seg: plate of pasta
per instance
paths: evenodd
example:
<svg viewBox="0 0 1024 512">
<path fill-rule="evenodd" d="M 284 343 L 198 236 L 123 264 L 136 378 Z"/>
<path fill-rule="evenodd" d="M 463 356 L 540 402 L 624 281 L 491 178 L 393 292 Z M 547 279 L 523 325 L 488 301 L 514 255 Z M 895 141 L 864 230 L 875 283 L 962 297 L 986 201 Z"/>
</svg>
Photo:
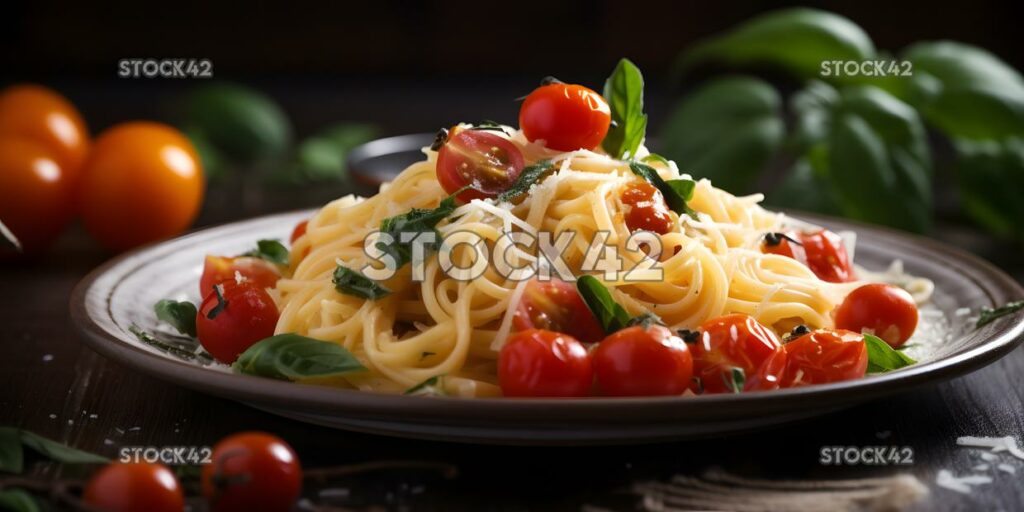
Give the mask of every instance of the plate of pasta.
<svg viewBox="0 0 1024 512">
<path fill-rule="evenodd" d="M 567 444 L 648 441 L 725 433 L 797 420 L 979 368 L 1015 348 L 1024 332 L 1020 285 L 991 265 L 970 254 L 928 239 L 835 219 L 772 211 L 760 206 L 763 195 L 736 196 L 645 147 L 641 72 L 624 59 L 599 92 L 548 78 L 522 102 L 517 126 L 491 122 L 462 122 L 442 129 L 416 159 L 370 197 L 344 196 L 314 210 L 273 215 L 207 229 L 123 255 L 97 269 L 76 288 L 71 300 L 72 317 L 95 349 L 113 359 L 150 374 L 303 421 L 380 434 L 474 442 Z"/>
</svg>

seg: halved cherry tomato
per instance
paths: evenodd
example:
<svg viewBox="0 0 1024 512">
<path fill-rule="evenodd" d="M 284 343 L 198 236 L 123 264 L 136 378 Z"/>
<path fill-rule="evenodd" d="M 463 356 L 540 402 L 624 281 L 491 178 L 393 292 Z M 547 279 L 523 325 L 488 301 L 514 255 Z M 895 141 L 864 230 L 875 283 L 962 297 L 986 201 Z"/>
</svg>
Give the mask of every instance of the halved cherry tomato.
<svg viewBox="0 0 1024 512">
<path fill-rule="evenodd" d="M 526 97 L 520 109 L 519 120 L 520 127 L 529 141 L 544 140 L 546 147 L 559 151 L 571 151 L 579 149 L 591 150 L 599 146 L 607 134 L 611 121 L 610 107 L 601 95 L 584 86 L 560 83 L 553 83 L 537 88 Z"/>
<path fill-rule="evenodd" d="M 853 268 L 842 239 L 839 235 L 828 230 L 823 230 L 811 233 L 800 233 L 796 232 L 780 233 L 768 233 L 762 245 L 762 252 L 778 254 L 796 259 L 810 268 L 818 278 L 830 282 L 847 282 L 855 280 Z"/>
<path fill-rule="evenodd" d="M 862 286 L 852 291 L 835 311 L 835 328 L 849 330 L 854 332 L 874 334 L 894 348 L 902 346 L 914 333 L 919 317 L 917 306 L 912 296 L 902 288 L 887 284 L 875 283 Z"/>
<path fill-rule="evenodd" d="M 778 359 L 786 356 L 777 354 L 784 350 L 776 334 L 749 315 L 731 314 L 708 320 L 700 326 L 700 338 L 690 346 L 694 360 L 694 375 L 700 379 L 700 388 L 705 393 L 734 392 L 733 368 L 743 370 L 745 381 L 744 390 L 755 390 L 772 389 L 779 382 L 784 366 Z"/>
<path fill-rule="evenodd" d="M 219 361 L 229 364 L 234 362 L 241 353 L 257 342 L 273 335 L 280 314 L 273 300 L 264 288 L 249 282 L 236 283 L 232 280 L 217 285 L 217 292 L 209 293 L 200 306 L 196 324 L 198 338 L 203 347 Z"/>
<path fill-rule="evenodd" d="M 782 385 L 788 387 L 835 382 L 859 378 L 864 376 L 868 362 L 867 348 L 862 335 L 846 330 L 829 331 L 819 330 L 804 335 L 786 344 L 787 366 Z"/>
<path fill-rule="evenodd" d="M 686 343 L 668 329 L 660 325 L 644 326 L 639 325 L 620 330 L 610 335 L 599 344 L 593 354 L 594 366 L 600 392 L 607 396 L 648 396 L 681 394 L 690 386 L 693 373 L 693 359 Z"/>
<path fill-rule="evenodd" d="M 498 364 L 498 376 L 503 395 L 509 397 L 580 397 L 589 395 L 593 380 L 593 371 L 590 357 L 582 343 L 567 334 L 537 329 L 532 329 L 512 334 L 500 352 Z"/>
<path fill-rule="evenodd" d="M 84 490 L 83 501 L 94 509 L 113 512 L 182 512 L 184 508 L 184 495 L 181 487 L 173 472 L 162 464 L 144 463 L 118 463 L 106 465 L 90 479 Z"/>
<path fill-rule="evenodd" d="M 177 235 L 186 229 L 197 215 L 201 206 L 205 185 L 202 167 L 193 145 L 185 136 L 172 127 L 152 122 L 129 122 L 110 128 L 99 136 L 82 169 L 80 195 L 82 216 L 86 229 L 106 247 L 113 250 L 123 250 L 145 243 Z"/>
<path fill-rule="evenodd" d="M 564 333 L 584 343 L 598 343 L 604 336 L 604 331 L 601 325 L 580 296 L 574 285 L 553 277 L 550 281 L 541 281 L 535 278 L 526 284 L 521 298 L 513 318 L 513 324 L 516 330 L 539 329 Z"/>
<path fill-rule="evenodd" d="M 214 512 L 235 512 L 250 511 L 285 512 L 290 510 L 300 495 L 302 484 L 302 471 L 299 460 L 292 447 L 278 437 L 263 432 L 244 432 L 227 437 L 214 446 L 210 463 L 203 467 L 201 482 L 203 494 Z"/>
<path fill-rule="evenodd" d="M 59 234 L 73 217 L 74 185 L 61 165 L 47 149 L 31 139 L 13 136 L 0 137 L 0 219 L 18 239 L 25 253 L 33 253 L 45 249 Z"/>
<path fill-rule="evenodd" d="M 290 243 L 294 244 L 296 240 L 305 234 L 307 230 L 309 220 L 304 220 L 297 224 L 294 229 L 290 237 Z"/>
<path fill-rule="evenodd" d="M 631 232 L 642 230 L 650 231 L 660 234 L 668 233 L 672 226 L 672 219 L 669 213 L 669 209 L 660 191 L 655 187 L 646 181 L 639 180 L 628 184 L 620 196 L 623 204 L 628 206 L 626 217 L 626 225 Z"/>
<path fill-rule="evenodd" d="M 227 257 L 207 255 L 204 262 L 204 268 L 199 285 L 201 297 L 206 298 L 212 291 L 212 287 L 217 284 L 236 281 L 236 272 L 242 276 L 246 282 L 249 282 L 260 288 L 273 288 L 281 276 L 280 271 L 276 265 L 261 258 L 244 256 L 236 257 Z"/>
<path fill-rule="evenodd" d="M 494 133 L 482 130 L 457 128 L 452 131 L 439 151 L 436 166 L 437 177 L 441 185 L 447 193 L 452 194 L 466 186 L 472 187 L 458 194 L 458 199 L 463 202 L 479 199 L 494 197 L 512 186 L 525 166 L 523 155 L 513 142 Z"/>
<path fill-rule="evenodd" d="M 72 182 L 77 182 L 78 172 L 89 151 L 90 139 L 86 125 L 77 109 L 61 95 L 46 87 L 36 85 L 25 84 L 9 87 L 0 94 L 0 136 L 22 136 L 36 141 L 52 154 Z"/>
</svg>

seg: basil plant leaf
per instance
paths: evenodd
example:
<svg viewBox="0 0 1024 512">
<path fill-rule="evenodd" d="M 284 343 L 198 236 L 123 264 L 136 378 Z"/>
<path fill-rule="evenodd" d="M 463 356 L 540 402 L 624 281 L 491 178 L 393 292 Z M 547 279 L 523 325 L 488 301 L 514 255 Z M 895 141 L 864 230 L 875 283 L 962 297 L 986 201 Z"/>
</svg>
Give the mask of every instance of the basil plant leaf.
<svg viewBox="0 0 1024 512">
<path fill-rule="evenodd" d="M 604 97 L 610 107 L 612 124 L 602 144 L 606 152 L 616 158 L 634 158 L 646 135 L 647 117 L 643 112 L 643 103 L 644 81 L 640 71 L 629 59 L 621 59 L 610 77 L 606 81 L 604 89 Z"/>
<path fill-rule="evenodd" d="M 340 345 L 291 333 L 286 333 L 273 336 L 257 342 L 241 354 L 232 367 L 241 373 L 283 380 L 293 380 L 336 376 L 356 372 L 366 371 L 366 369 L 353 354 Z"/>
<path fill-rule="evenodd" d="M 19 473 L 23 470 L 24 462 L 23 446 L 20 437 L 20 430 L 13 427 L 0 427 L 0 472 Z"/>
<path fill-rule="evenodd" d="M 963 209 L 970 218 L 993 234 L 1008 239 L 1024 240 L 1024 189 L 1024 138 L 1013 137 L 1003 141 L 954 141 L 957 158 L 955 168 Z"/>
</svg>

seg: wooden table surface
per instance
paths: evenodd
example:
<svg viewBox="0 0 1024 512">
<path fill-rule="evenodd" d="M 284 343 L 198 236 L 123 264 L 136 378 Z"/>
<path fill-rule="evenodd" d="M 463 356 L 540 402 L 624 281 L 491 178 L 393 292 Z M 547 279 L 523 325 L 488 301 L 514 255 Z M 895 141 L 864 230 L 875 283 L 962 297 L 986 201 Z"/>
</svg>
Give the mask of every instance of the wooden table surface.
<svg viewBox="0 0 1024 512">
<path fill-rule="evenodd" d="M 424 470 L 379 471 L 330 482 L 332 502 L 312 490 L 306 496 L 313 501 L 358 510 L 643 510 L 641 499 L 628 491 L 637 481 L 666 481 L 674 475 L 698 475 L 712 467 L 753 478 L 816 480 L 862 478 L 910 472 L 931 490 L 915 510 L 1024 510 L 1024 462 L 1003 453 L 998 456 L 1017 470 L 1015 474 L 988 468 L 993 482 L 965 495 L 935 485 L 936 475 L 942 468 L 964 476 L 980 463 L 979 451 L 956 446 L 957 436 L 1012 436 L 1024 442 L 1024 351 L 1019 349 L 990 366 L 966 376 L 799 423 L 748 434 L 697 441 L 635 446 L 555 448 L 478 446 L 397 439 L 327 429 L 278 417 L 233 402 L 184 389 L 116 365 L 84 346 L 69 320 L 68 299 L 73 286 L 90 270 L 109 258 L 75 225 L 44 258 L 28 263 L 0 263 L 0 325 L 4 325 L 3 355 L 0 359 L 0 424 L 21 427 L 85 450 L 113 457 L 125 446 L 210 446 L 228 433 L 256 429 L 276 433 L 294 446 L 307 468 L 388 459 L 436 460 L 458 465 L 459 476 L 451 480 Z M 328 188 L 277 200 L 277 194 L 240 194 L 232 190 L 213 190 L 199 226 L 275 211 L 313 206 L 341 192 Z M 823 446 L 880 446 L 911 446 L 914 464 L 903 466 L 837 466 L 820 464 L 819 453 Z M 949 241 L 987 256 L 1021 277 L 1024 266 L 1019 249 L 993 245 L 968 230 L 937 230 Z M 134 100 L 126 95 L 118 105 L 131 114 L 84 108 L 110 120 L 145 115 L 143 94 Z M 441 106 L 454 104 L 446 99 L 426 104 L 422 118 L 441 119 Z M 34 469 L 37 476 L 53 476 L 65 470 L 47 465 Z M 458 108 L 473 112 L 485 111 L 473 102 L 461 102 Z M 362 106 L 353 101 L 351 109 L 373 112 L 372 101 Z M 422 132 L 423 121 L 406 121 Z M 95 97 L 96 105 L 109 103 L 109 98 Z M 394 121 L 390 128 L 401 131 L 406 127 Z M 515 95 L 499 91 L 495 97 L 511 98 Z"/>
</svg>

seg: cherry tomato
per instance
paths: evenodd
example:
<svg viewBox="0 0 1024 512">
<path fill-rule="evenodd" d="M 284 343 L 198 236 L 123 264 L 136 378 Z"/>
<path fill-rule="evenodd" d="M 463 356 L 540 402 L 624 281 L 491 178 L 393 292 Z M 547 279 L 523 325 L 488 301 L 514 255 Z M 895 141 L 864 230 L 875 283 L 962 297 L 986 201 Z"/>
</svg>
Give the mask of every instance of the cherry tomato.
<svg viewBox="0 0 1024 512">
<path fill-rule="evenodd" d="M 791 387 L 856 379 L 864 376 L 868 362 L 867 348 L 862 335 L 846 330 L 829 331 L 819 330 L 804 335 L 786 344 L 787 366 L 783 381 L 783 387 Z"/>
<path fill-rule="evenodd" d="M 184 510 L 184 494 L 175 475 L 165 465 L 148 463 L 111 463 L 95 474 L 89 481 L 84 490 L 83 499 L 85 503 L 96 509 L 112 512 L 180 512 Z"/>
<path fill-rule="evenodd" d="M 532 329 L 511 334 L 499 355 L 498 368 L 499 383 L 505 397 L 579 397 L 588 395 L 592 386 L 593 372 L 591 361 L 586 349 L 578 340 L 566 334 L 537 329 Z"/>
<path fill-rule="evenodd" d="M 874 334 L 894 348 L 902 346 L 913 334 L 918 322 L 918 311 L 913 297 L 903 289 L 889 284 L 867 284 L 856 289 L 850 293 L 835 311 L 835 328 L 849 330 L 854 332 Z"/>
<path fill-rule="evenodd" d="M 46 248 L 73 218 L 73 186 L 66 172 L 48 150 L 33 140 L 22 137 L 5 136 L 0 139 L 0 219 L 19 240 L 25 253 L 34 253 Z"/>
<path fill-rule="evenodd" d="M 515 182 L 525 165 L 522 153 L 511 141 L 488 131 L 458 128 L 453 130 L 439 151 L 436 166 L 437 178 L 446 192 L 452 194 L 466 186 L 471 186 L 457 196 L 461 202 L 493 197 L 510 188 Z"/>
<path fill-rule="evenodd" d="M 258 341 L 273 336 L 279 313 L 273 300 L 264 288 L 249 282 L 239 284 L 234 281 L 227 281 L 217 285 L 220 295 L 216 292 L 207 294 L 199 309 L 196 324 L 198 338 L 204 348 L 219 361 L 229 364 L 234 362 L 242 352 Z"/>
<path fill-rule="evenodd" d="M 88 153 L 90 142 L 88 130 L 78 110 L 61 95 L 50 89 L 36 85 L 23 84 L 10 87 L 0 93 L 0 136 L 14 135 L 27 137 L 37 142 L 50 152 L 73 182 L 77 180 L 78 172 Z"/>
<path fill-rule="evenodd" d="M 290 243 L 294 244 L 296 240 L 305 234 L 307 230 L 309 220 L 304 220 L 297 224 L 294 229 L 290 237 Z"/>
<path fill-rule="evenodd" d="M 669 209 L 661 193 L 656 187 L 645 181 L 635 181 L 626 186 L 621 195 L 622 204 L 629 206 L 626 216 L 626 225 L 631 232 L 642 230 L 663 234 L 668 233 L 672 227 L 672 219 L 669 213 Z"/>
<path fill-rule="evenodd" d="M 179 234 L 191 224 L 200 209 L 205 186 L 202 168 L 194 148 L 187 138 L 176 130 L 163 124 L 148 122 L 131 122 L 115 126 L 100 135 L 83 167 L 80 195 L 83 222 L 88 231 L 107 248 L 118 251 Z"/>
<path fill-rule="evenodd" d="M 244 432 L 224 438 L 214 446 L 210 463 L 203 467 L 201 479 L 202 492 L 214 512 L 235 512 L 248 511 L 285 512 L 290 510 L 300 495 L 302 483 L 302 470 L 297 456 L 291 446 L 276 436 L 260 432 Z"/>
<path fill-rule="evenodd" d="M 657 325 L 646 327 L 638 325 L 620 330 L 610 335 L 599 344 L 593 354 L 595 372 L 601 394 L 608 396 L 637 396 L 680 395 L 690 386 L 693 373 L 693 359 L 687 345 L 667 328 Z"/>
<path fill-rule="evenodd" d="M 205 258 L 203 271 L 200 281 L 200 296 L 204 298 L 211 293 L 213 285 L 228 282 L 236 282 L 236 271 L 247 281 L 261 288 L 270 288 L 274 287 L 281 275 L 277 265 L 260 258 L 243 256 L 234 258 L 209 255 Z"/>
<path fill-rule="evenodd" d="M 531 280 L 525 287 L 513 318 L 513 324 L 516 330 L 543 329 L 567 334 L 584 343 L 597 343 L 604 337 L 604 330 L 578 293 L 574 285 L 553 277 L 550 281 Z"/>
<path fill-rule="evenodd" d="M 852 264 L 850 260 L 842 239 L 838 234 L 827 230 L 823 230 L 813 233 L 799 233 L 795 232 L 781 233 L 770 233 L 766 236 L 762 246 L 762 252 L 784 255 L 793 258 L 808 266 L 818 278 L 830 282 L 847 282 L 855 280 Z"/>
<path fill-rule="evenodd" d="M 529 141 L 544 140 L 546 147 L 559 151 L 571 151 L 579 149 L 592 150 L 599 146 L 607 134 L 611 121 L 610 107 L 601 95 L 584 86 L 559 83 L 540 86 L 528 95 L 521 106 L 518 123 Z"/>
<path fill-rule="evenodd" d="M 703 393 L 735 392 L 732 386 L 734 368 L 742 369 L 746 382 L 743 390 L 770 389 L 780 381 L 783 367 L 777 359 L 773 364 L 765 364 L 776 358 L 785 358 L 776 354 L 784 349 L 775 333 L 746 314 L 730 314 L 706 321 L 700 328 L 700 338 L 691 345 L 694 361 L 694 375 L 700 378 Z"/>
</svg>

